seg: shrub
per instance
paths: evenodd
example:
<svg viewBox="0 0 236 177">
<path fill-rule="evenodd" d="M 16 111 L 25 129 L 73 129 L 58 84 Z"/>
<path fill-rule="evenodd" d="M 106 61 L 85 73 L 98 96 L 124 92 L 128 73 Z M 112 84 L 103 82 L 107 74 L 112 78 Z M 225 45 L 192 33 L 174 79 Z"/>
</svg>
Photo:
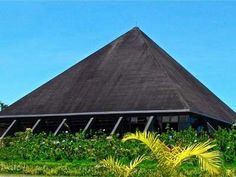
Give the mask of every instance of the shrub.
<svg viewBox="0 0 236 177">
<path fill-rule="evenodd" d="M 14 137 L 8 137 L 2 141 L 3 146 L 0 150 L 0 160 L 14 160 L 23 161 L 27 160 L 34 161 L 61 161 L 59 160 L 68 161 L 74 161 L 86 159 L 92 161 L 98 161 L 108 156 L 114 156 L 118 158 L 124 157 L 124 160 L 129 160 L 135 158 L 139 154 L 145 150 L 144 146 L 141 146 L 136 142 L 124 145 L 116 136 L 111 139 L 107 139 L 104 134 L 100 134 L 99 136 L 95 135 L 91 138 L 87 138 L 80 133 L 74 135 L 66 133 L 59 134 L 58 136 L 54 136 L 51 134 L 48 135 L 44 133 L 37 134 L 33 134 L 27 131 L 23 132 L 16 133 Z"/>
<path fill-rule="evenodd" d="M 236 128 L 234 127 L 232 127 L 232 130 L 225 129 L 219 128 L 215 133 L 213 136 L 216 141 L 216 142 L 218 145 L 217 147 L 223 154 L 225 161 L 228 162 L 233 163 L 231 162 L 236 162 Z"/>
<path fill-rule="evenodd" d="M 104 175 L 98 175 L 98 173 L 105 173 L 105 171 L 100 171 L 95 168 L 97 162 L 110 156 L 121 160 L 121 162 L 125 164 L 142 154 L 147 154 L 151 151 L 138 142 L 134 141 L 127 143 L 121 143 L 121 140 L 115 136 L 110 139 L 102 132 L 91 134 L 87 137 L 81 133 L 74 134 L 62 133 L 57 136 L 45 133 L 33 134 L 29 128 L 26 132 L 19 132 L 15 134 L 15 136 L 5 138 L 1 141 L 0 156 L 0 160 L 4 165 L 0 168 L 0 172 L 14 171 L 17 173 L 42 174 L 45 169 L 52 174 L 56 173 L 64 175 L 64 171 L 68 170 L 63 166 L 56 168 L 54 165 L 52 171 L 48 170 L 49 164 L 45 166 L 45 162 L 58 163 L 64 164 L 65 163 L 79 164 L 78 169 L 71 167 L 67 174 L 71 173 L 90 174 L 85 171 L 90 171 L 91 174 L 97 174 L 94 176 L 106 176 Z M 202 132 L 201 134 L 197 134 L 193 129 L 190 128 L 179 132 L 173 131 L 173 129 L 167 129 L 167 132 L 160 134 L 155 134 L 169 146 L 188 146 L 194 143 L 199 143 L 204 142 L 209 139 L 214 140 L 217 145 L 213 150 L 219 150 L 223 155 L 223 159 L 229 164 L 236 164 L 236 129 L 228 130 L 219 128 L 210 138 L 206 132 Z M 137 171 L 137 176 L 146 176 L 143 174 L 154 176 L 156 167 L 152 165 L 150 169 L 144 164 L 145 167 Z M 23 170 L 23 163 L 26 164 L 27 168 Z M 189 163 L 195 165 L 196 161 L 192 161 Z M 87 163 L 93 164 L 89 166 L 83 165 Z M 187 175 L 191 172 L 184 170 Z M 151 159 L 150 163 L 155 164 Z M 194 176 L 197 176 L 197 169 Z M 28 162 L 32 162 L 32 164 L 28 164 Z M 37 163 L 37 167 L 33 165 Z M 140 167 L 144 166 L 141 163 Z"/>
</svg>

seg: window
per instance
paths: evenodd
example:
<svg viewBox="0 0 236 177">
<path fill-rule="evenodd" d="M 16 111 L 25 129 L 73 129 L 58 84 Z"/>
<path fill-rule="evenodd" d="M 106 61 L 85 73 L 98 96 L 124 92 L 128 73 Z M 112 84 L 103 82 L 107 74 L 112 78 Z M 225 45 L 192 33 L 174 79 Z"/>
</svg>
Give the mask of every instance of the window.
<svg viewBox="0 0 236 177">
<path fill-rule="evenodd" d="M 162 118 L 162 122 L 165 123 L 178 123 L 178 116 L 163 116 Z"/>
<path fill-rule="evenodd" d="M 131 124 L 137 124 L 138 122 L 138 117 L 131 117 Z"/>
<path fill-rule="evenodd" d="M 178 130 L 178 125 L 179 117 L 177 116 L 163 116 L 162 119 L 162 131 L 164 131 L 164 132 L 169 128 L 171 128 L 175 130 Z"/>
</svg>

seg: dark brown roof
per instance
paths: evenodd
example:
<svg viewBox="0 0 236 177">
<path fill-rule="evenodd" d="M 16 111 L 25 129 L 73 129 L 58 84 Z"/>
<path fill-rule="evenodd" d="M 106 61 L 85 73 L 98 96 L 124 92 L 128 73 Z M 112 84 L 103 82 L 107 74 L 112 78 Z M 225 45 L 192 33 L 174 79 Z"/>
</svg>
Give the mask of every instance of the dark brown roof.
<svg viewBox="0 0 236 177">
<path fill-rule="evenodd" d="M 140 30 L 136 27 L 131 30 L 83 60 L 13 104 L 4 111 L 0 113 L 0 115 L 23 115 L 74 113 L 132 111 L 147 111 L 158 110 L 162 111 L 175 110 L 188 110 L 192 112 L 201 114 L 230 123 L 236 121 L 236 113 L 226 105 L 202 84 L 187 71 L 162 49 Z"/>
</svg>

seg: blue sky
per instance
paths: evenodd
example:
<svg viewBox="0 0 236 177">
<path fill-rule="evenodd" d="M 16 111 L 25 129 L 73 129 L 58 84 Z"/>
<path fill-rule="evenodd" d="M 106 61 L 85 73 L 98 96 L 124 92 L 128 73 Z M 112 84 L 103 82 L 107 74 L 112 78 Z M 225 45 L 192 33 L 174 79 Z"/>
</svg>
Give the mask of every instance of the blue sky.
<svg viewBox="0 0 236 177">
<path fill-rule="evenodd" d="M 104 2 L 79 2 L 73 1 L 67 2 L 59 1 L 45 2 L 47 1 L 21 2 L 0 2 L 0 101 L 11 104 L 20 98 L 98 49 L 132 28 L 136 25 L 163 48 L 235 111 L 236 109 L 236 43 L 236 2 L 156 2 L 152 1 L 148 2 Z"/>
</svg>

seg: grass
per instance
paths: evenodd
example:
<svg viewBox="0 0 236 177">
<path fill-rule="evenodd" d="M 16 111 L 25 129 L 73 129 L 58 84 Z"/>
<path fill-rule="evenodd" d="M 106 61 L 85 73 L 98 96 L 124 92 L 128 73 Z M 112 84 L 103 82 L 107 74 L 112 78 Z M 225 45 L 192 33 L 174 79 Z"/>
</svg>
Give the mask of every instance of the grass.
<svg viewBox="0 0 236 177">
<path fill-rule="evenodd" d="M 26 174 L 23 174 L 21 170 L 18 170 L 18 172 L 14 172 L 10 170 L 6 171 L 1 174 L 0 173 L 0 177 L 46 177 L 44 176 L 64 177 L 69 175 L 72 176 L 82 176 L 86 177 L 99 176 L 99 173 L 94 173 L 94 171 L 95 167 L 98 163 L 90 160 L 81 160 L 79 161 L 72 161 L 74 162 L 62 161 L 55 162 L 47 161 L 39 161 L 41 162 L 33 161 L 26 161 L 22 162 L 18 161 L 0 161 L 0 164 L 9 165 L 18 165 L 32 168 L 30 172 L 30 170 L 26 171 Z M 141 171 L 142 170 L 146 170 L 155 171 L 157 165 L 155 161 L 147 160 L 148 161 L 144 161 L 140 166 Z M 65 166 L 66 168 L 65 172 L 60 172 L 63 173 L 67 173 L 67 174 L 60 176 L 56 176 L 53 174 L 53 170 L 56 169 L 60 168 L 64 169 Z M 226 169 L 236 169 L 236 163 L 231 163 L 233 164 L 225 164 Z M 39 169 L 41 168 L 44 170 L 48 170 L 48 169 L 52 170 L 52 173 L 48 172 L 46 175 L 41 173 Z M 188 164 L 182 167 L 186 170 L 189 168 L 194 165 L 192 164 Z M 90 172 L 86 170 L 91 169 L 93 170 Z M 36 174 L 34 175 L 30 174 L 31 172 Z M 37 169 L 35 173 L 34 169 Z M 68 169 L 72 171 L 70 173 Z M 42 174 L 38 174 L 36 172 L 38 172 Z M 82 170 L 80 169 L 84 169 L 84 171 Z M 128 162 L 123 162 L 126 163 Z"/>
<path fill-rule="evenodd" d="M 32 175 L 18 174 L 0 174 L 0 177 L 48 177 L 48 176 L 40 175 Z M 67 176 L 50 176 L 51 177 L 69 177 Z M 77 176 L 69 176 L 72 177 L 79 177 Z"/>
<path fill-rule="evenodd" d="M 13 174 L 0 174 L 0 177 L 45 177 L 47 176 L 39 175 L 27 175 L 23 174 L 25 175 Z M 67 177 L 65 176 L 50 176 L 53 177 Z"/>
</svg>

